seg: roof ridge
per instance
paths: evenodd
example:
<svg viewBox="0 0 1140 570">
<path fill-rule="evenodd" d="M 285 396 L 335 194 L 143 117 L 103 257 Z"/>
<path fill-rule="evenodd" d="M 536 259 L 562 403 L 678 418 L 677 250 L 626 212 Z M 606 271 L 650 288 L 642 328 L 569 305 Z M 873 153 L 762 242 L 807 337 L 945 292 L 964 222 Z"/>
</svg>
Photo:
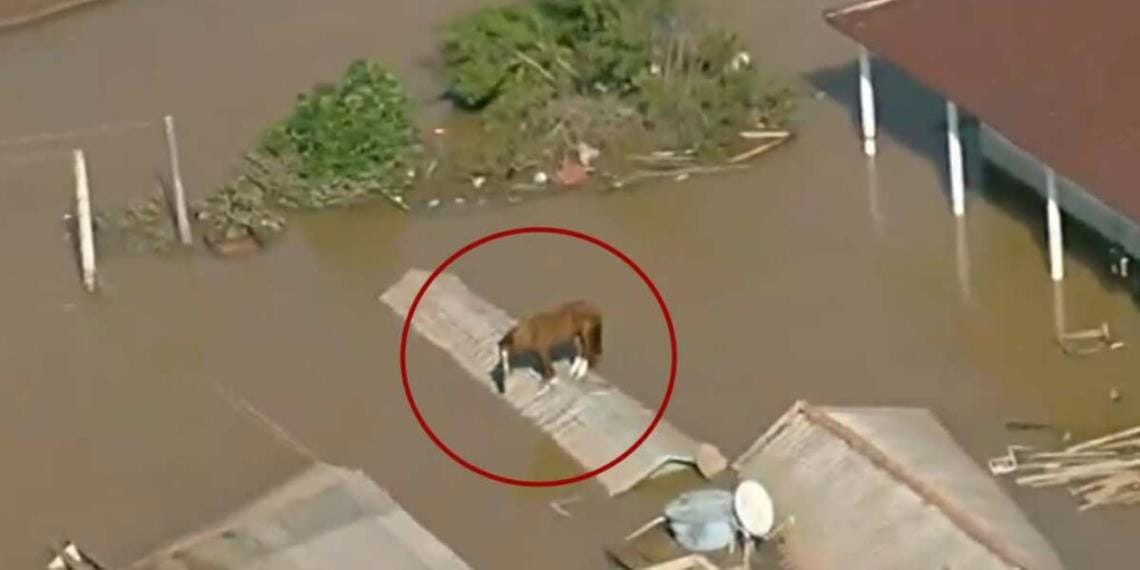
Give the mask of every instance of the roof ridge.
<svg viewBox="0 0 1140 570">
<path fill-rule="evenodd" d="M 797 407 L 799 413 L 803 415 L 811 422 L 828 431 L 845 442 L 861 455 L 894 478 L 898 480 L 945 515 L 955 526 L 988 549 L 999 558 L 1018 569 L 1029 568 L 1028 564 L 975 521 L 975 517 L 957 507 L 948 497 L 924 483 L 898 462 L 892 459 L 875 445 L 853 429 L 832 417 L 824 410 L 802 401 Z"/>
</svg>

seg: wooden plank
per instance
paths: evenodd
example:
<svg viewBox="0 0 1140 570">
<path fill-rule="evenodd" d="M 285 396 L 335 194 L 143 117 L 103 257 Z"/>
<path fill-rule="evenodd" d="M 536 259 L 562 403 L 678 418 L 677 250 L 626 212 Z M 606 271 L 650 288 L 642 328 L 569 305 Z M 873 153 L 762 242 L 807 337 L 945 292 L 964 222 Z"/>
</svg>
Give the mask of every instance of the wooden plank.
<svg viewBox="0 0 1140 570">
<path fill-rule="evenodd" d="M 513 369 L 504 395 L 497 395 L 491 374 L 498 366 L 497 340 L 516 322 L 512 317 L 469 290 L 456 275 L 443 273 L 435 280 L 419 302 L 412 324 L 412 329 L 449 354 L 475 381 L 503 399 L 524 417 L 549 436 L 586 469 L 594 469 L 612 460 L 631 446 L 651 422 L 654 413 L 591 371 L 582 382 L 563 380 L 542 391 L 537 373 L 525 368 Z M 636 451 L 596 478 L 612 496 L 627 491 L 641 480 L 692 467 L 700 444 L 662 419 L 650 436 Z M 403 319 L 406 315 L 416 295 L 430 275 L 427 271 L 411 269 L 379 298 Z"/>
</svg>

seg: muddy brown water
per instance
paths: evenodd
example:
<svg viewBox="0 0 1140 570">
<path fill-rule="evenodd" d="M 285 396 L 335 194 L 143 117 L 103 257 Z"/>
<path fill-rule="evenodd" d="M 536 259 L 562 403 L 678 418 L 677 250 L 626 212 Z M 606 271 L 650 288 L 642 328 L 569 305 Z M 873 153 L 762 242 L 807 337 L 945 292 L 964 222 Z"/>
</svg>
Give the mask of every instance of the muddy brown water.
<svg viewBox="0 0 1140 570">
<path fill-rule="evenodd" d="M 979 463 L 1011 442 L 1043 438 L 1005 432 L 1004 419 L 1056 422 L 1082 437 L 1140 420 L 1136 348 L 1080 359 L 1063 356 L 1052 343 L 1052 297 L 1038 224 L 974 193 L 960 229 L 945 200 L 938 101 L 900 79 L 880 85 L 880 113 L 887 127 L 871 184 L 852 121 L 852 47 L 820 22 L 821 0 L 796 3 L 726 1 L 713 10 L 723 21 L 736 23 L 763 63 L 826 93 L 804 100 L 801 136 L 750 172 L 646 185 L 634 193 L 563 196 L 510 207 L 447 211 L 410 218 L 380 206 L 298 219 L 282 244 L 258 257 L 231 261 L 182 256 L 160 259 L 107 253 L 100 260 L 104 293 L 84 296 L 60 218 L 72 193 L 67 144 L 0 145 L 0 316 L 0 568 L 42 568 L 49 538 L 67 535 L 118 565 L 217 516 L 303 466 L 305 459 L 228 405 L 211 386 L 223 382 L 329 462 L 363 468 L 476 568 L 597 568 L 605 564 L 597 546 L 641 525 L 674 491 L 672 487 L 607 502 L 593 483 L 554 489 L 507 488 L 459 468 L 433 446 L 405 406 L 397 366 L 398 319 L 375 297 L 409 266 L 430 267 L 461 245 L 491 231 L 522 224 L 556 224 L 588 232 L 619 246 L 653 277 L 672 311 L 680 347 L 678 382 L 666 419 L 734 456 L 798 397 L 824 404 L 913 405 L 932 407 Z M 434 97 L 432 34 L 447 16 L 476 5 L 474 0 L 363 2 L 121 0 L 0 36 L 0 141 L 28 134 L 176 115 L 187 184 L 193 197 L 225 180 L 261 127 L 285 111 L 295 93 L 338 74 L 352 57 L 373 55 L 395 68 L 425 103 Z M 519 237 L 480 248 L 453 267 L 475 290 L 514 313 L 583 295 L 607 307 L 607 357 L 600 372 L 646 404 L 660 402 L 669 363 L 662 317 L 642 284 L 614 258 L 581 242 Z M 409 356 L 418 403 L 440 437 L 467 459 L 504 475 L 550 479 L 573 473 L 577 466 L 422 339 L 415 338 Z M 1026 491 L 1003 482 L 1072 568 L 1124 569 L 1140 554 L 1135 511 L 1080 512 L 1062 490 Z M 154 126 L 83 139 L 97 203 L 108 206 L 150 192 L 165 171 L 161 132 Z M 1102 283 L 1098 268 L 1070 255 L 1064 290 L 1069 327 L 1095 326 L 1106 319 L 1127 342 L 1140 330 L 1140 318 L 1130 299 Z M 553 512 L 547 502 L 576 495 L 569 520 Z M 1108 401 L 1112 386 L 1124 395 L 1119 404 Z"/>
</svg>

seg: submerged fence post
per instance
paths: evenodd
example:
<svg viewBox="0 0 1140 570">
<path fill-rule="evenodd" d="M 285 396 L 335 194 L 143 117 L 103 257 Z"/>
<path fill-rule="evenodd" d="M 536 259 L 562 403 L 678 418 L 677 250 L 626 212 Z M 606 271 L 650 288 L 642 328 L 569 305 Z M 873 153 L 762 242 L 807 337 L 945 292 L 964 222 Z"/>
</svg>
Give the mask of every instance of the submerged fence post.
<svg viewBox="0 0 1140 570">
<path fill-rule="evenodd" d="M 1062 281 L 1064 274 L 1062 226 L 1060 211 L 1057 201 L 1057 185 L 1055 173 L 1051 166 L 1046 169 L 1047 218 L 1047 229 L 1051 279 L 1055 282 Z"/>
<path fill-rule="evenodd" d="M 75 149 L 73 153 L 76 188 L 76 201 L 77 217 L 80 241 L 80 248 L 82 276 L 85 289 L 89 292 L 94 292 L 96 284 L 96 269 L 89 187 L 85 157 L 82 149 Z"/>
<path fill-rule="evenodd" d="M 182 181 L 177 143 L 175 135 L 174 122 L 172 115 L 164 116 L 165 134 L 171 166 L 171 172 L 174 194 L 177 223 L 181 244 L 188 245 L 192 244 L 192 238 L 184 189 Z"/>
<path fill-rule="evenodd" d="M 965 214 L 964 179 L 964 168 L 962 148 L 960 133 L 959 112 L 956 104 L 951 101 L 946 101 L 948 160 L 951 188 L 952 210 L 955 217 L 961 217 Z"/>
<path fill-rule="evenodd" d="M 876 135 L 876 128 L 875 101 L 869 50 L 861 46 L 859 53 L 859 74 L 861 121 L 864 153 L 870 157 L 875 156 L 877 152 Z"/>
</svg>

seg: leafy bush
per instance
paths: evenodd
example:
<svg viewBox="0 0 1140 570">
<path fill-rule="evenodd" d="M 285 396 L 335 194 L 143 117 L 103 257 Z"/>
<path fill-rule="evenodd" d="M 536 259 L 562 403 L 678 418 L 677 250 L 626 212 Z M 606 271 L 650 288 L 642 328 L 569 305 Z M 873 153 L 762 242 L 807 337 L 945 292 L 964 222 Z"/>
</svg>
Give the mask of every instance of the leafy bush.
<svg viewBox="0 0 1140 570">
<path fill-rule="evenodd" d="M 521 87 L 532 89 L 549 80 L 532 62 L 545 70 L 555 58 L 554 47 L 544 44 L 551 37 L 548 23 L 532 5 L 491 7 L 465 15 L 453 23 L 446 32 L 443 47 L 443 53 L 452 97 L 463 106 L 480 109 L 502 94 Z"/>
<path fill-rule="evenodd" d="M 412 121 L 409 99 L 396 77 L 376 64 L 359 60 L 352 63 L 344 77 L 335 84 L 321 84 L 310 93 L 301 95 L 293 114 L 263 135 L 260 147 L 261 153 L 275 159 L 277 168 L 290 174 L 270 187 L 272 201 L 290 208 L 315 209 L 349 204 L 371 195 L 404 185 L 406 178 L 397 174 L 403 172 L 415 149 L 417 134 Z"/>
<path fill-rule="evenodd" d="M 478 153 L 484 157 L 483 173 L 515 172 L 521 164 L 554 158 L 585 139 L 599 145 L 622 140 L 654 140 L 656 145 L 701 152 L 715 150 L 740 140 L 736 133 L 761 125 L 779 127 L 790 114 L 791 91 L 764 83 L 749 62 L 740 58 L 745 48 L 735 35 L 703 24 L 699 15 L 701 5 L 681 0 L 524 0 L 518 5 L 482 9 L 459 19 L 447 30 L 444 51 L 451 93 L 460 106 L 479 112 L 487 144 Z M 625 111 L 635 109 L 635 118 Z"/>
<path fill-rule="evenodd" d="M 672 0 L 535 0 L 538 8 L 550 22 L 557 35 L 556 40 L 560 45 L 571 47 L 576 55 L 575 65 L 580 86 L 586 89 L 602 88 L 608 91 L 624 92 L 631 88 L 634 78 L 649 66 L 650 52 L 654 31 L 667 21 L 674 8 Z"/>
<path fill-rule="evenodd" d="M 634 81 L 640 95 L 638 104 L 648 123 L 666 146 L 676 149 L 693 149 L 698 152 L 716 151 L 722 143 L 733 139 L 739 130 L 761 124 L 770 127 L 781 127 L 787 119 L 791 95 L 788 89 L 763 85 L 758 74 L 734 59 L 745 50 L 736 35 L 720 31 L 707 31 L 698 35 L 695 42 L 678 35 L 665 50 L 669 54 L 659 72 L 639 74 Z"/>
</svg>

